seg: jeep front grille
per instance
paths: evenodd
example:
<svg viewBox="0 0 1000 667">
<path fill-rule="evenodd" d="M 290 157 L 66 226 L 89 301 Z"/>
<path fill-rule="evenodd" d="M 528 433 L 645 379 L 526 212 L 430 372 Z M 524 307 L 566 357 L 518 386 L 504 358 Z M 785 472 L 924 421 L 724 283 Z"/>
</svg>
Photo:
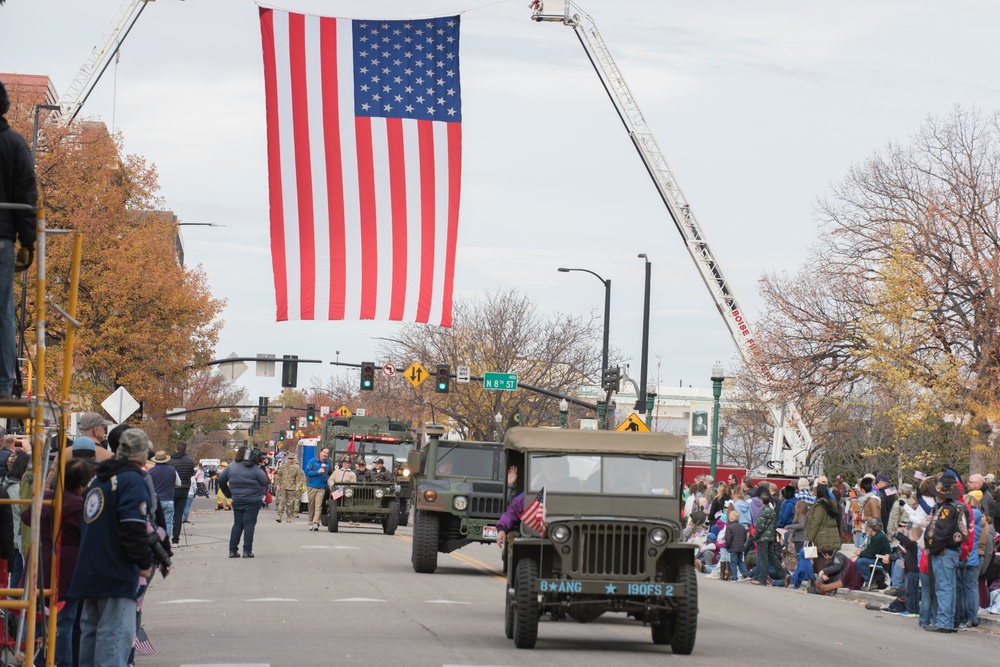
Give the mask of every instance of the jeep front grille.
<svg viewBox="0 0 1000 667">
<path fill-rule="evenodd" d="M 371 487 L 354 487 L 353 492 L 353 496 L 349 502 L 350 506 L 357 508 L 364 507 L 376 507 L 381 504 L 381 500 L 375 498 L 375 488 Z"/>
<path fill-rule="evenodd" d="M 612 523 L 579 523 L 571 525 L 572 533 L 570 543 L 572 547 L 571 573 L 575 575 L 590 576 L 637 576 L 646 572 L 647 527 Z"/>
</svg>

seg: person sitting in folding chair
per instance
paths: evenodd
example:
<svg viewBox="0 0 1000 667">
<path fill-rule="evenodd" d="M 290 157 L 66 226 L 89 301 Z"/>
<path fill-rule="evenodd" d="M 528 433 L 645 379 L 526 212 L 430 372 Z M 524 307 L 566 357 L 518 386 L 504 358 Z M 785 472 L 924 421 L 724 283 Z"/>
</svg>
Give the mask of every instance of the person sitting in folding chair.
<svg viewBox="0 0 1000 667">
<path fill-rule="evenodd" d="M 876 571 L 885 571 L 882 565 L 881 557 L 891 553 L 891 546 L 888 537 L 884 534 L 882 520 L 878 517 L 873 517 L 868 519 L 865 525 L 865 530 L 867 534 L 867 543 L 864 548 L 856 549 L 853 558 L 859 573 L 866 583 L 865 590 L 871 590 Z M 883 589 L 886 586 L 878 586 Z"/>
</svg>

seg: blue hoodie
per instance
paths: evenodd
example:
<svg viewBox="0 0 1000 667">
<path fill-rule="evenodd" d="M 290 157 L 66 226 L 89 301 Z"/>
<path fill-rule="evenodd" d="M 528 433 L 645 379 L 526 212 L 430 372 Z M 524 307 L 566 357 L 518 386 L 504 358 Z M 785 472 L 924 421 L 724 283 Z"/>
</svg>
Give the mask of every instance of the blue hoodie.
<svg viewBox="0 0 1000 667">
<path fill-rule="evenodd" d="M 733 506 L 739 514 L 738 518 L 738 522 L 749 528 L 752 522 L 752 519 L 750 503 L 744 499 L 733 501 Z"/>
</svg>

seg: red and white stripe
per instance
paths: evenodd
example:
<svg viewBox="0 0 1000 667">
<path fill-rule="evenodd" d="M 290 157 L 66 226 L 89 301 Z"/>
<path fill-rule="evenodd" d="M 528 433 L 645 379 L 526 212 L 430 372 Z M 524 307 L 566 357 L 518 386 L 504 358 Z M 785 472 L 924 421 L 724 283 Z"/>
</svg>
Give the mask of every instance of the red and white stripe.
<svg viewBox="0 0 1000 667">
<path fill-rule="evenodd" d="M 264 61 L 272 260 L 275 282 L 277 320 L 383 319 L 420 322 L 451 326 L 455 257 L 457 243 L 461 164 L 461 123 L 361 117 L 354 117 L 352 21 L 297 14 L 262 7 L 260 11 Z"/>
</svg>

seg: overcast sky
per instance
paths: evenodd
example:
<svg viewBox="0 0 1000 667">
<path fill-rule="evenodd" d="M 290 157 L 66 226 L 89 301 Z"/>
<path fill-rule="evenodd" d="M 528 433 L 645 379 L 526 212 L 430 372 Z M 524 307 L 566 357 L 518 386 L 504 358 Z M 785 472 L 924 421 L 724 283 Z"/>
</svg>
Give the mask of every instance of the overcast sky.
<svg viewBox="0 0 1000 667">
<path fill-rule="evenodd" d="M 594 18 L 746 310 L 763 319 L 756 281 L 765 271 L 796 271 L 817 234 L 813 204 L 854 165 L 890 142 L 906 142 L 930 114 L 947 115 L 957 104 L 992 112 L 1000 107 L 998 78 L 1000 3 L 986 1 L 850 0 L 839 2 L 589 0 L 584 7 Z M 737 349 L 571 28 L 531 22 L 528 1 L 283 0 L 281 8 L 340 17 L 405 18 L 462 13 L 461 64 L 463 99 L 464 176 L 455 286 L 456 300 L 511 287 L 529 296 L 542 312 L 602 313 L 604 287 L 589 275 L 557 273 L 559 266 L 587 267 L 613 281 L 611 340 L 639 377 L 644 251 L 654 262 L 649 377 L 667 386 L 706 385 L 715 359 L 732 366 Z M 388 322 L 276 323 L 269 251 L 262 59 L 257 7 L 247 0 L 158 0 L 149 4 L 123 46 L 120 64 L 110 68 L 82 112 L 122 131 L 127 151 L 143 155 L 157 167 L 165 203 L 185 222 L 215 222 L 226 227 L 185 227 L 186 260 L 203 266 L 215 295 L 228 300 L 217 356 L 274 353 L 319 359 L 358 362 L 372 358 L 380 337 L 392 337 L 401 325 Z M 120 1 L 116 0 L 9 0 L 0 10 L 1 71 L 49 75 L 60 93 L 67 88 Z M 278 380 L 253 378 L 253 369 L 244 377 L 251 396 L 278 393 Z M 300 387 L 337 371 L 326 365 L 300 368 Z"/>
</svg>

